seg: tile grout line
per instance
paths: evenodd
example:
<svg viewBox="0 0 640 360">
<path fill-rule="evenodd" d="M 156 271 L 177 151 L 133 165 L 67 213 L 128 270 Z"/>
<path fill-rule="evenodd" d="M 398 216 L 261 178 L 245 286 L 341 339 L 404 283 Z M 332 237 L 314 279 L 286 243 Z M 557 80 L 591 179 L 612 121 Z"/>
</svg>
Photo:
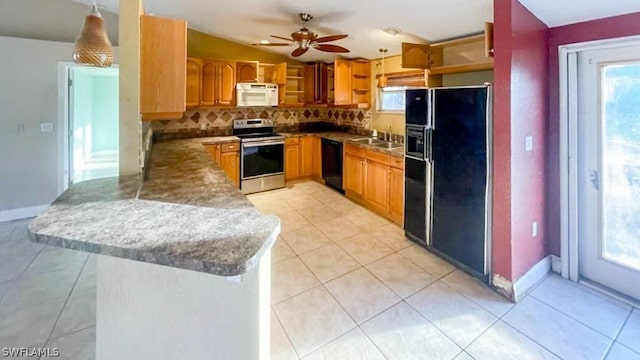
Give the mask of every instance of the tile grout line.
<svg viewBox="0 0 640 360">
<path fill-rule="evenodd" d="M 596 332 L 601 335 L 607 338 L 615 340 L 621 331 L 624 325 L 629 317 L 633 311 L 633 307 L 625 319 L 622 326 L 618 330 L 613 338 L 599 330 L 594 328 L 590 325 L 587 324 L 581 320 L 571 315 L 566 313 L 552 304 L 550 304 L 542 299 L 536 296 L 532 292 L 526 295 L 533 298 L 543 304 L 561 313 L 571 319 Z"/>
<path fill-rule="evenodd" d="M 83 272 L 91 254 L 89 255 L 88 255 L 83 264 L 80 270 L 77 275 L 73 285 L 70 290 L 59 313 L 49 334 L 45 343 L 45 347 L 47 346 L 52 339 L 51 338 L 56 327 L 59 321 L 61 316 L 65 309 L 69 301 L 71 295 L 77 284 L 78 280 Z"/>
</svg>

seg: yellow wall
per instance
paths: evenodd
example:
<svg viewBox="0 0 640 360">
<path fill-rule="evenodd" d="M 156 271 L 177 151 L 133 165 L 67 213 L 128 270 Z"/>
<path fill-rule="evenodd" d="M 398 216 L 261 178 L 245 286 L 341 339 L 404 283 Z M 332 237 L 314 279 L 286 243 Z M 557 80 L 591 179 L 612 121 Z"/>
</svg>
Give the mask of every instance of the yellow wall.
<svg viewBox="0 0 640 360">
<path fill-rule="evenodd" d="M 372 120 L 372 130 L 374 129 L 386 132 L 390 125 L 393 134 L 405 134 L 405 122 L 404 113 L 397 114 L 395 113 L 382 113 L 377 111 L 377 96 L 378 96 L 376 75 L 381 74 L 382 73 L 381 64 L 381 59 L 371 60 L 371 96 L 372 102 L 371 106 Z M 385 58 L 384 63 L 384 73 L 398 72 L 410 70 L 402 68 L 401 63 L 401 55 Z"/>
<path fill-rule="evenodd" d="M 300 64 L 300 63 L 285 56 L 265 51 L 256 47 L 241 44 L 227 40 L 191 29 L 188 29 L 187 38 L 187 53 L 189 57 L 205 58 L 217 60 L 238 61 L 256 61 L 275 64 L 285 62 L 292 64 Z"/>
</svg>

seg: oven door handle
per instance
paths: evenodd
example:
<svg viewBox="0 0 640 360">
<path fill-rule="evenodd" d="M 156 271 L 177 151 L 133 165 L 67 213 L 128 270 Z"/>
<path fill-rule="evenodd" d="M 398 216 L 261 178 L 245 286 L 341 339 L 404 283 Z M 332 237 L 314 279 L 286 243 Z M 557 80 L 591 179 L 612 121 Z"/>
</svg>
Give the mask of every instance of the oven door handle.
<svg viewBox="0 0 640 360">
<path fill-rule="evenodd" d="M 242 144 L 243 148 L 254 147 L 264 146 L 269 145 L 282 145 L 286 144 L 282 141 L 277 140 L 275 141 L 256 142 L 248 143 L 244 143 Z"/>
</svg>

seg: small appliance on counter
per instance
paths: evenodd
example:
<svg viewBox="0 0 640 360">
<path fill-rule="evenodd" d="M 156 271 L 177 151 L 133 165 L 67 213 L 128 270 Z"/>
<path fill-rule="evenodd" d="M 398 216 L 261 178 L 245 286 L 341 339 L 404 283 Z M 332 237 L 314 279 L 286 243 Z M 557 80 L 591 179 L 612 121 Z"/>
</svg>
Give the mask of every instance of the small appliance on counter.
<svg viewBox="0 0 640 360">
<path fill-rule="evenodd" d="M 233 121 L 233 134 L 241 139 L 240 160 L 240 186 L 242 193 L 247 194 L 285 187 L 284 164 L 284 136 L 275 133 L 273 119 L 242 119 Z"/>
<path fill-rule="evenodd" d="M 491 126 L 491 90 L 489 84 L 480 86 L 456 87 L 406 90 L 405 201 L 405 234 L 413 241 L 452 261 L 466 270 L 486 280 L 489 273 L 490 225 Z"/>
<path fill-rule="evenodd" d="M 278 106 L 278 85 L 271 83 L 236 83 L 236 106 L 241 107 Z"/>
</svg>

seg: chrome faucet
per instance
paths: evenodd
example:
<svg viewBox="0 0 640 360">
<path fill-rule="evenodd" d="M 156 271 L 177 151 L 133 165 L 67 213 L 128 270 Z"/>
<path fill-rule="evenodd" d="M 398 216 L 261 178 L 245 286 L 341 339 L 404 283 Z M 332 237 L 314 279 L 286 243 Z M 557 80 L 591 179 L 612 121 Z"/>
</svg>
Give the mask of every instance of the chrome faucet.
<svg viewBox="0 0 640 360">
<path fill-rule="evenodd" d="M 391 142 L 392 139 L 391 134 L 391 127 L 392 126 L 388 125 L 386 134 L 385 135 L 385 141 L 390 142 Z"/>
</svg>

